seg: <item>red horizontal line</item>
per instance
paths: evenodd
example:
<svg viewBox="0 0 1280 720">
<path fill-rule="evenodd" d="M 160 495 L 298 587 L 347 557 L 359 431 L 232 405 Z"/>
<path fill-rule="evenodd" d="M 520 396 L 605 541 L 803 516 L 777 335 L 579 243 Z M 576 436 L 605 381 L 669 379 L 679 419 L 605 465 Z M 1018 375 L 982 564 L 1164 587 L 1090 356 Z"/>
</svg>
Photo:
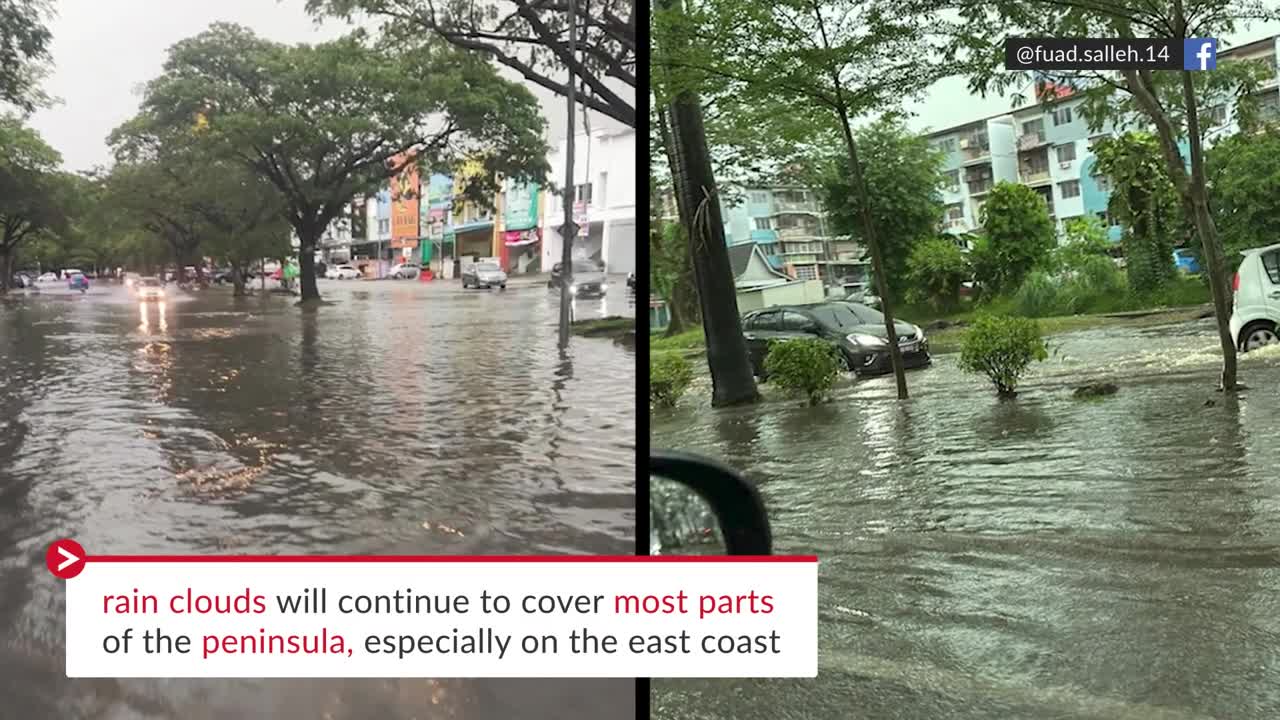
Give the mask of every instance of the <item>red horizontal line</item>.
<svg viewBox="0 0 1280 720">
<path fill-rule="evenodd" d="M 408 563 L 658 563 L 781 563 L 818 562 L 817 556 L 806 555 L 790 556 L 637 556 L 631 555 L 609 556 L 530 556 L 488 555 L 477 556 L 387 555 L 356 556 L 348 555 L 91 555 L 85 558 L 85 562 L 136 563 Z"/>
</svg>

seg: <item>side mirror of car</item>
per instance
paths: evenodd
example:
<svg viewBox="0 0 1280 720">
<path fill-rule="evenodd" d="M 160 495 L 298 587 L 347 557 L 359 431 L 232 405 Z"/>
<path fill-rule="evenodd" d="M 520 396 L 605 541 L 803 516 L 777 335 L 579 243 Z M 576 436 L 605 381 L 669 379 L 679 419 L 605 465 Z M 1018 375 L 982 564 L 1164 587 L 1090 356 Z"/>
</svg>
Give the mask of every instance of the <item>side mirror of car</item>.
<svg viewBox="0 0 1280 720">
<path fill-rule="evenodd" d="M 650 454 L 650 554 L 695 554 L 770 555 L 772 551 L 771 533 L 765 508 L 758 491 L 745 477 L 714 461 L 682 453 L 657 451 Z"/>
</svg>

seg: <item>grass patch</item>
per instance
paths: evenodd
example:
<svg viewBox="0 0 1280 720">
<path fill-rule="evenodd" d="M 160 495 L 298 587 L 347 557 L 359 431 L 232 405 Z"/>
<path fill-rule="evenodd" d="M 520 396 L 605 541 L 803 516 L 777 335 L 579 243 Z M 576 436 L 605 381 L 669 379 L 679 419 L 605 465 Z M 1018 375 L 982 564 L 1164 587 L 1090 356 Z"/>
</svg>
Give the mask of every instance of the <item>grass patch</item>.
<svg viewBox="0 0 1280 720">
<path fill-rule="evenodd" d="M 587 337 L 598 337 L 619 338 L 635 332 L 635 319 L 615 315 L 603 318 L 574 321 L 571 325 L 571 332 L 576 335 Z"/>
<path fill-rule="evenodd" d="M 701 327 L 694 328 L 670 337 L 653 335 L 650 340 L 650 347 L 652 353 L 678 350 L 699 350 L 705 348 L 705 336 Z"/>
</svg>

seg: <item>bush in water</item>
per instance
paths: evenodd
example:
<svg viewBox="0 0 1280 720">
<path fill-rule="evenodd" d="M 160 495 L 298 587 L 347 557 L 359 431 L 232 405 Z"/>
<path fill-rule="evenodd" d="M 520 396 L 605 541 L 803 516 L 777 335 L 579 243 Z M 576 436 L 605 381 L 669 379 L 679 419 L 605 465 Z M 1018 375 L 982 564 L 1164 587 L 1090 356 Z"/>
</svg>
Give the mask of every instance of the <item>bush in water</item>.
<svg viewBox="0 0 1280 720">
<path fill-rule="evenodd" d="M 1042 361 L 1048 357 L 1048 347 L 1042 336 L 1037 322 L 1027 318 L 985 315 L 976 319 L 964 337 L 958 366 L 965 371 L 985 374 L 994 384 L 999 395 L 1009 397 L 1015 395 L 1016 386 L 1032 361 Z"/>
<path fill-rule="evenodd" d="M 690 362 L 677 352 L 663 352 L 650 357 L 650 403 L 662 407 L 673 407 L 692 382 L 692 370 Z"/>
<path fill-rule="evenodd" d="M 792 393 L 804 395 L 812 406 L 820 402 L 833 385 L 838 376 L 840 365 L 839 350 L 827 342 L 815 338 L 791 340 L 772 344 L 765 360 L 765 369 L 773 382 Z"/>
</svg>

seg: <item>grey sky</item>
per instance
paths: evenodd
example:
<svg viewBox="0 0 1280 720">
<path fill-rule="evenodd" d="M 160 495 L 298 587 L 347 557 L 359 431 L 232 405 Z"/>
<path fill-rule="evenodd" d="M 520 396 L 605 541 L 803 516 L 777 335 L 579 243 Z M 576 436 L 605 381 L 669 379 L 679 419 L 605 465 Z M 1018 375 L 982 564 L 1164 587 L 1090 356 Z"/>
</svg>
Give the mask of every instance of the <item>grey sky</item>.
<svg viewBox="0 0 1280 720">
<path fill-rule="evenodd" d="M 46 92 L 64 101 L 56 107 L 38 112 L 31 121 L 47 142 L 62 153 L 67 170 L 85 170 L 111 162 L 105 139 L 109 132 L 137 112 L 140 86 L 160 73 L 167 48 L 183 38 L 198 34 L 214 22 L 225 21 L 245 25 L 263 37 L 282 42 L 319 42 L 342 34 L 350 28 L 345 22 L 330 21 L 318 26 L 304 11 L 303 0 L 57 0 L 58 16 L 51 21 L 53 70 L 43 84 Z M 565 101 L 540 88 L 529 86 L 543 104 L 553 145 L 564 134 Z M 592 125 L 619 125 L 597 116 Z M 503 74 L 515 80 L 520 77 L 503 69 Z M 582 128 L 581 112 L 576 123 Z"/>
</svg>

